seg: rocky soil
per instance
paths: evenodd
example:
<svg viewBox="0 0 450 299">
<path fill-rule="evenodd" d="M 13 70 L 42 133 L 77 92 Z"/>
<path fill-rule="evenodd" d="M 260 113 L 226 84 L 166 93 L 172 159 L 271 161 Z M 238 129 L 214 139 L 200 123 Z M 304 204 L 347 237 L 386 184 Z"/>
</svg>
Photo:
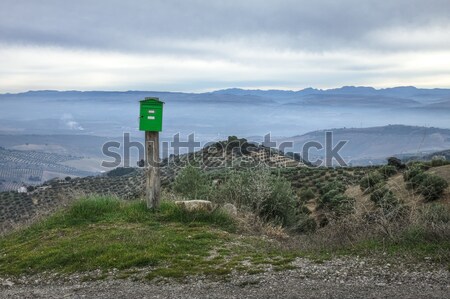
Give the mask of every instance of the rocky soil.
<svg viewBox="0 0 450 299">
<path fill-rule="evenodd" d="M 393 264 L 384 262 L 378 259 L 370 259 L 353 257 L 335 259 L 321 263 L 299 258 L 293 262 L 294 269 L 281 271 L 268 271 L 256 274 L 234 273 L 230 276 L 214 278 L 200 277 L 190 277 L 183 280 L 157 279 L 150 282 L 133 275 L 120 279 L 120 271 L 111 271 L 102 276 L 102 279 L 87 280 L 83 274 L 75 274 L 68 276 L 44 274 L 14 278 L 0 278 L 0 298 L 322 298 L 450 298 L 450 288 L 449 271 L 428 261 L 412 264 Z"/>
</svg>

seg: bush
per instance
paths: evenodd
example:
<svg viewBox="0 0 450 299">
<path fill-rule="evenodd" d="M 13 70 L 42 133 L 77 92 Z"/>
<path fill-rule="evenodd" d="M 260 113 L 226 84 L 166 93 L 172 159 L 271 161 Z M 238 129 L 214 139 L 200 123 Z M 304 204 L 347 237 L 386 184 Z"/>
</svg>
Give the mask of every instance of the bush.
<svg viewBox="0 0 450 299">
<path fill-rule="evenodd" d="M 431 165 L 424 163 L 426 162 L 416 161 L 412 161 L 408 163 L 408 169 L 417 168 L 421 169 L 421 170 L 425 171 L 431 168 Z"/>
<path fill-rule="evenodd" d="M 444 191 L 448 186 L 448 184 L 446 180 L 436 175 L 432 174 L 426 173 L 419 167 L 414 167 L 404 173 L 404 179 L 407 183 L 407 187 L 415 190 L 419 193 L 423 195 L 426 201 L 431 201 L 436 200 L 441 197 Z"/>
<path fill-rule="evenodd" d="M 375 205 L 384 209 L 388 209 L 389 210 L 393 207 L 397 206 L 399 203 L 398 199 L 395 196 L 392 191 L 388 189 L 386 185 L 383 185 L 376 188 L 375 189 L 370 196 L 370 199 Z"/>
<path fill-rule="evenodd" d="M 173 186 L 173 190 L 178 193 L 182 195 L 188 199 L 208 199 L 210 195 L 211 191 L 211 184 L 209 180 L 203 172 L 199 169 L 189 165 L 183 169 L 181 171 L 176 177 Z"/>
<path fill-rule="evenodd" d="M 333 212 L 337 215 L 347 214 L 353 210 L 354 203 L 354 199 L 349 197 L 345 195 L 339 190 L 331 190 L 320 197 L 318 207 L 327 209 L 328 211 Z"/>
<path fill-rule="evenodd" d="M 397 168 L 394 166 L 388 165 L 384 165 L 386 166 L 382 166 L 378 171 L 384 178 L 385 179 L 387 179 L 392 176 L 396 174 L 397 172 Z"/>
<path fill-rule="evenodd" d="M 295 197 L 290 184 L 287 180 L 282 177 L 271 175 L 270 171 L 261 167 L 260 169 L 241 171 L 234 171 L 229 173 L 228 177 L 215 195 L 215 200 L 222 202 L 228 202 L 232 203 L 238 207 L 248 207 L 259 216 L 266 221 L 274 221 L 286 226 L 292 224 L 295 217 Z"/>
<path fill-rule="evenodd" d="M 334 197 L 335 197 L 342 193 L 338 190 L 333 190 L 335 189 L 331 190 L 330 190 L 321 196 L 319 200 L 319 205 L 320 207 L 325 206 L 333 202 Z"/>
<path fill-rule="evenodd" d="M 425 174 L 423 170 L 420 166 L 416 165 L 417 166 L 412 167 L 406 171 L 403 175 L 404 180 L 408 189 L 414 189 L 418 187 L 420 183 L 424 178 Z"/>
<path fill-rule="evenodd" d="M 299 193 L 300 201 L 304 203 L 305 202 L 307 202 L 312 199 L 315 198 L 315 193 L 310 189 L 312 188 L 307 188 L 299 191 Z"/>
<path fill-rule="evenodd" d="M 294 227 L 293 230 L 299 233 L 306 233 L 315 231 L 317 227 L 316 221 L 308 215 L 306 214 L 298 214 L 297 219 Z"/>
<path fill-rule="evenodd" d="M 431 161 L 431 166 L 434 167 L 442 166 L 447 164 L 447 160 L 446 162 L 445 158 L 437 157 L 433 157 Z"/>
<path fill-rule="evenodd" d="M 271 186 L 271 192 L 270 196 L 261 201 L 259 207 L 256 211 L 258 212 L 260 216 L 266 219 L 273 220 L 280 223 L 284 225 L 288 225 L 292 223 L 294 214 L 293 210 L 295 206 L 295 202 L 294 195 L 292 191 L 291 186 L 289 182 L 283 179 L 272 177 Z"/>
<path fill-rule="evenodd" d="M 361 179 L 359 184 L 362 191 L 367 192 L 371 192 L 375 186 L 382 182 L 383 181 L 383 177 L 379 172 L 375 171 L 370 173 Z"/>
<path fill-rule="evenodd" d="M 339 181 L 332 181 L 332 182 L 325 184 L 321 189 L 321 193 L 324 194 L 328 193 L 330 191 L 335 190 L 341 193 L 345 192 L 346 188 L 346 186 L 342 183 Z"/>
<path fill-rule="evenodd" d="M 422 179 L 419 183 L 417 190 L 419 193 L 423 195 L 426 201 L 431 201 L 436 200 L 440 198 L 444 191 L 448 186 L 448 184 L 446 180 L 436 175 L 430 174 L 424 174 Z"/>
<path fill-rule="evenodd" d="M 407 171 L 404 172 L 403 177 L 405 181 L 409 181 L 415 176 L 424 172 L 422 168 L 419 166 L 412 166 L 414 167 L 410 167 Z"/>
</svg>

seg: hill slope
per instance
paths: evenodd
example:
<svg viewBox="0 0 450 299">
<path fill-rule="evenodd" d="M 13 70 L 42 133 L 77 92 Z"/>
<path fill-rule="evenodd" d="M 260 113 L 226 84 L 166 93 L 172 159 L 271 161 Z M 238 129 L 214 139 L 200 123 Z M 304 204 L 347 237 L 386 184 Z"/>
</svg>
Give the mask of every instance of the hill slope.
<svg viewBox="0 0 450 299">
<path fill-rule="evenodd" d="M 384 164 L 388 156 L 397 156 L 401 158 L 409 156 L 416 156 L 421 153 L 429 153 L 450 148 L 450 129 L 444 129 L 429 127 L 425 127 L 398 125 L 388 125 L 388 126 L 365 128 L 343 128 L 315 131 L 298 136 L 280 139 L 280 141 L 292 141 L 295 145 L 295 150 L 300 151 L 304 144 L 311 141 L 316 141 L 325 144 L 325 132 L 330 130 L 333 134 L 333 145 L 337 144 L 341 140 L 349 142 L 341 149 L 340 153 L 345 160 L 354 165 Z M 323 157 L 323 151 L 315 151 L 312 148 L 311 153 Z"/>
</svg>

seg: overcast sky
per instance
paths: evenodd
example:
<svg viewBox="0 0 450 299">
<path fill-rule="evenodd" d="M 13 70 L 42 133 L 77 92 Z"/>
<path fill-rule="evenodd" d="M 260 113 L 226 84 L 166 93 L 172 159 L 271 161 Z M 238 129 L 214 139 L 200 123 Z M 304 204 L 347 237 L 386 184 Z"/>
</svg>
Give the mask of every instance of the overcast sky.
<svg viewBox="0 0 450 299">
<path fill-rule="evenodd" d="M 140 0 L 0 0 L 0 92 L 16 92 L 41 89 L 76 90 L 129 90 L 206 91 L 231 87 L 271 89 L 302 89 L 307 87 L 330 88 L 346 85 L 363 85 L 381 88 L 403 85 L 412 85 L 420 87 L 450 87 L 450 0 L 444 0 L 344 0 L 299 1 L 279 0 L 170 1 Z"/>
</svg>

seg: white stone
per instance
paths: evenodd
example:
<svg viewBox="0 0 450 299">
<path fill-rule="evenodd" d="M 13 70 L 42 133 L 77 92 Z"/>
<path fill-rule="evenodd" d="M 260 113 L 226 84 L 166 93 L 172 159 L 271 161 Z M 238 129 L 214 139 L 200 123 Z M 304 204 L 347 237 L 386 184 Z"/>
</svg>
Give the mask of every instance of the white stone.
<svg viewBox="0 0 450 299">
<path fill-rule="evenodd" d="M 175 201 L 175 204 L 179 206 L 187 211 L 193 212 L 194 211 L 207 211 L 209 212 L 213 210 L 213 206 L 211 202 L 212 201 L 202 200 L 189 200 L 185 201 Z"/>
</svg>

